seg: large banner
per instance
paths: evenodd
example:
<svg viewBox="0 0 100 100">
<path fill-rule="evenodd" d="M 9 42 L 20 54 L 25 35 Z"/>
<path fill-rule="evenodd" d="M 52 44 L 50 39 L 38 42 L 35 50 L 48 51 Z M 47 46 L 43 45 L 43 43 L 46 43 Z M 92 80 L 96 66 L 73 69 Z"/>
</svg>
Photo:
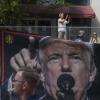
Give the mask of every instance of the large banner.
<svg viewBox="0 0 100 100">
<path fill-rule="evenodd" d="M 0 77 L 2 89 L 1 90 L 2 95 L 3 93 L 1 100 L 9 100 L 8 92 L 8 81 L 13 72 L 15 72 L 13 68 L 11 67 L 10 62 L 11 57 L 12 57 L 22 49 L 24 48 L 28 48 L 29 46 L 29 36 L 35 37 L 36 41 L 35 45 L 34 46 L 37 51 L 38 49 L 39 43 L 38 45 L 39 40 L 43 37 L 40 36 L 27 33 L 14 32 L 6 31 L 1 31 L 0 38 L 0 70 Z M 49 63 L 46 63 L 43 65 L 47 64 L 48 68 L 49 69 L 45 68 L 44 70 L 46 74 L 47 72 L 47 76 L 44 76 L 47 78 L 46 81 L 49 81 L 46 83 L 49 87 L 55 86 L 56 85 L 52 82 L 55 82 L 55 80 L 52 80 L 57 78 L 57 82 L 59 83 L 58 81 L 61 77 L 60 83 L 61 82 L 65 80 L 62 80 L 62 77 L 66 79 L 66 77 L 70 79 L 71 78 L 72 80 L 72 77 L 68 76 L 66 76 L 57 77 L 57 76 L 59 74 L 59 76 L 60 76 L 59 68 L 58 68 L 61 61 L 60 58 L 61 56 L 57 54 L 56 53 L 59 52 L 63 52 L 65 50 L 64 54 L 65 53 L 66 54 L 66 46 L 61 45 L 60 42 L 55 41 L 55 42 L 53 41 L 54 42 L 54 46 L 51 45 L 53 45 L 50 41 L 50 45 L 53 47 L 47 49 L 46 54 L 48 53 L 48 59 L 44 59 Z M 94 44 L 95 58 L 96 65 L 97 69 L 98 72 L 96 76 L 96 80 L 93 82 L 93 86 L 90 88 L 88 94 L 89 92 L 90 98 L 93 94 L 96 98 L 97 95 L 99 98 L 100 90 L 100 67 L 99 69 L 100 61 L 99 63 L 100 56 L 99 52 L 100 48 L 100 44 Z M 82 61 L 80 60 L 84 60 L 79 57 L 81 56 L 76 56 L 76 53 L 73 58 L 72 56 L 75 53 L 71 54 L 68 55 L 70 55 L 72 60 L 71 59 L 71 64 L 74 63 L 76 68 L 74 71 L 77 70 L 78 66 L 75 65 L 79 64 L 77 63 Z M 39 91 L 42 95 L 43 90 L 42 89 L 44 88 L 39 87 Z M 51 54 L 53 53 L 52 50 L 54 50 L 55 51 L 55 54 L 53 56 L 49 54 Z M 60 45 L 61 48 L 62 46 L 61 51 L 57 51 Z M 45 47 L 41 44 L 40 47 L 43 48 Z M 74 52 L 73 49 L 67 48 L 71 50 L 70 51 Z M 74 81 L 78 80 L 77 79 L 77 78 L 75 79 L 74 75 Z M 60 90 L 57 92 L 61 92 L 64 90 Z M 63 69 L 62 73 L 65 73 Z M 41 59 L 42 62 L 45 60 Z M 59 43 L 59 45 L 57 44 L 56 43 L 56 42 Z M 67 45 L 70 45 L 70 42 L 68 42 L 69 44 Z M 82 66 L 79 66 L 79 70 L 80 68 Z M 77 52 L 78 47 L 77 49 L 75 49 Z M 83 76 L 86 74 L 82 74 Z M 72 44 L 75 45 L 76 47 L 76 44 Z M 48 50 L 49 52 L 49 53 L 47 52 Z M 63 83 L 65 84 L 67 82 Z M 45 43 L 47 42 L 46 40 Z M 46 45 L 48 44 L 43 44 Z M 51 49 L 54 48 L 56 49 Z M 80 53 L 79 50 L 78 52 Z M 86 73 L 84 70 L 83 71 Z M 48 83 L 49 82 L 50 82 L 50 84 Z M 66 61 L 65 63 L 67 63 Z M 77 77 L 79 77 L 78 75 Z M 64 91 L 66 91 L 65 89 Z M 51 98 L 50 100 L 52 100 Z M 51 65 L 53 66 L 50 66 Z M 74 85 L 74 82 L 73 83 Z"/>
</svg>

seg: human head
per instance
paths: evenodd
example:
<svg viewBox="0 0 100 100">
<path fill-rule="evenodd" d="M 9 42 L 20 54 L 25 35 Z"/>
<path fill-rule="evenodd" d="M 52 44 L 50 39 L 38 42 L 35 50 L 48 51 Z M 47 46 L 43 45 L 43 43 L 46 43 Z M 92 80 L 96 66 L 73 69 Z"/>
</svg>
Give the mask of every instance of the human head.
<svg viewBox="0 0 100 100">
<path fill-rule="evenodd" d="M 30 95 L 35 92 L 37 86 L 39 81 L 39 76 L 37 72 L 36 71 L 29 68 L 23 68 L 19 69 L 15 75 L 14 79 L 13 80 L 13 92 L 20 96 L 21 95 L 25 93 L 28 95 Z"/>
<path fill-rule="evenodd" d="M 40 41 L 40 45 L 39 54 L 40 62 L 45 78 L 45 85 L 48 92 L 48 93 L 56 99 L 57 99 L 56 94 L 57 91 L 59 91 L 59 89 L 57 85 L 57 81 L 60 75 L 65 74 L 65 73 L 71 75 L 73 78 L 75 82 L 75 84 L 73 88 L 72 88 L 75 95 L 75 100 L 84 100 L 86 93 L 90 83 L 92 83 L 95 77 L 96 73 L 96 68 L 94 64 L 93 57 L 93 53 L 90 47 L 88 47 L 85 43 L 72 41 L 70 40 L 66 40 L 58 39 L 48 38 Z"/>
<path fill-rule="evenodd" d="M 83 36 L 85 32 L 82 30 L 80 30 L 79 33 L 80 36 Z"/>
<path fill-rule="evenodd" d="M 60 13 L 59 16 L 59 18 L 64 18 L 64 13 Z"/>
<path fill-rule="evenodd" d="M 92 38 L 97 38 L 97 36 L 96 32 L 93 32 L 92 34 Z"/>
</svg>

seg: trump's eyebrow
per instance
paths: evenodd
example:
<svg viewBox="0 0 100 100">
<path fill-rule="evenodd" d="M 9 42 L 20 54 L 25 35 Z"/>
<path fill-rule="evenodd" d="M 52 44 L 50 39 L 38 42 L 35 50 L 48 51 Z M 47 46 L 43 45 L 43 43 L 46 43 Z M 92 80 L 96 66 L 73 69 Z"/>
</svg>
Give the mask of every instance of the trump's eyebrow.
<svg viewBox="0 0 100 100">
<path fill-rule="evenodd" d="M 76 55 L 80 55 L 82 53 L 80 52 L 71 52 L 67 55 L 71 56 Z"/>
<path fill-rule="evenodd" d="M 61 54 L 57 53 L 53 53 L 51 54 L 47 57 L 57 56 L 61 56 Z"/>
</svg>

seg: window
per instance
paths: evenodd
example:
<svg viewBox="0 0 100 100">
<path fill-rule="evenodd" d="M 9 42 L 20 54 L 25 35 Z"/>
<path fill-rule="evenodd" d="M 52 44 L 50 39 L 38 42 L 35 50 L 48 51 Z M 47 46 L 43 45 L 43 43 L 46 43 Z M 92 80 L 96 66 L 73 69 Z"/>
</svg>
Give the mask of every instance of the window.
<svg viewBox="0 0 100 100">
<path fill-rule="evenodd" d="M 38 31 L 41 35 L 50 35 L 51 33 L 51 29 L 50 25 L 51 27 L 51 22 L 48 20 L 39 20 L 38 23 L 39 28 Z"/>
</svg>

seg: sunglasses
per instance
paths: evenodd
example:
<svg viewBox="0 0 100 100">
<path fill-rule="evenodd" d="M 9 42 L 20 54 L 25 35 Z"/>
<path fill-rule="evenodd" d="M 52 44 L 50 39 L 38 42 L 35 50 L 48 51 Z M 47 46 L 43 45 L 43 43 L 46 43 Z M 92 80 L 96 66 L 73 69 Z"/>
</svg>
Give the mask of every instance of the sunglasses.
<svg viewBox="0 0 100 100">
<path fill-rule="evenodd" d="M 11 81 L 16 82 L 22 82 L 22 83 L 26 81 L 22 81 L 14 79 Z"/>
</svg>

